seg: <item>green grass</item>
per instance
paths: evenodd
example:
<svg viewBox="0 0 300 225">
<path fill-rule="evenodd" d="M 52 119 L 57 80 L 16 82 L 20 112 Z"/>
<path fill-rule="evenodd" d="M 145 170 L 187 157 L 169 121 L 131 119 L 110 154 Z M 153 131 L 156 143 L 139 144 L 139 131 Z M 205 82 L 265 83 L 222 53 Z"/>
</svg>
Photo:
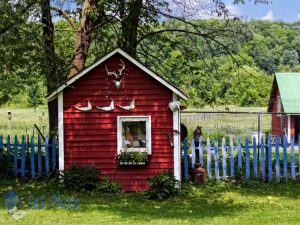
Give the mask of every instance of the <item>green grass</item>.
<svg viewBox="0 0 300 225">
<path fill-rule="evenodd" d="M 40 210 L 35 209 L 29 210 L 29 214 L 18 222 L 18 224 L 30 224 L 34 225 L 53 224 L 59 225 L 74 224 L 162 224 L 166 225 L 171 224 L 244 224 L 299 224 L 300 218 L 299 212 L 300 206 L 300 182 L 290 182 L 277 185 L 254 181 L 240 185 L 234 185 L 223 183 L 211 182 L 203 187 L 197 187 L 191 186 L 185 191 L 190 193 L 186 196 L 177 197 L 161 202 L 146 199 L 143 193 L 102 194 L 93 192 L 66 194 L 62 196 L 73 196 L 79 198 L 81 202 L 81 206 L 77 211 L 58 208 L 53 209 L 47 208 Z M 57 191 L 54 186 L 43 182 L 30 182 L 24 183 L 13 182 L 0 185 L 1 195 L 2 200 L 9 186 L 18 191 L 20 197 L 25 197 L 23 200 L 26 202 L 26 195 L 31 193 L 38 197 L 43 193 L 50 194 Z M 3 201 L 1 201 L 0 210 L 0 224 L 4 224 L 8 225 L 17 223 L 8 215 Z"/>
<path fill-rule="evenodd" d="M 5 138 L 9 133 L 9 122 L 7 114 L 8 110 L 12 112 L 12 121 L 11 119 L 12 127 L 11 132 L 12 136 L 17 135 L 19 136 L 24 135 L 28 135 L 37 134 L 37 130 L 33 128 L 35 123 L 36 124 L 44 134 L 48 131 L 48 116 L 47 109 L 37 109 L 36 112 L 32 109 L 12 109 L 6 108 L 8 109 L 0 109 L 0 135 L 3 135 Z"/>
</svg>

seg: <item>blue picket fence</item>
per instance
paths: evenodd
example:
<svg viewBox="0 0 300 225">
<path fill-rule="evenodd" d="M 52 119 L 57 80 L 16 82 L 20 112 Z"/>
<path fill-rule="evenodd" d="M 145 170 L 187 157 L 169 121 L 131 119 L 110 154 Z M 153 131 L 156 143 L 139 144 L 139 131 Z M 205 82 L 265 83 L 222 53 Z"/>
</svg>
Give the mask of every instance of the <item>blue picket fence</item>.
<svg viewBox="0 0 300 225">
<path fill-rule="evenodd" d="M 227 178 L 228 176 L 233 177 L 238 175 L 247 180 L 251 178 L 260 178 L 264 180 L 272 181 L 274 178 L 279 183 L 284 177 L 283 181 L 289 178 L 296 180 L 296 170 L 300 175 L 300 134 L 298 140 L 298 146 L 296 146 L 294 136 L 291 136 L 289 145 L 287 142 L 287 137 L 283 136 L 281 144 L 279 137 L 275 135 L 275 143 L 272 143 L 271 136 L 268 136 L 266 142 L 263 136 L 258 144 L 254 136 L 251 146 L 247 137 L 243 143 L 239 137 L 235 143 L 232 137 L 227 144 L 224 137 L 219 145 L 219 139 L 216 139 L 212 142 L 208 137 L 205 143 L 201 136 L 199 139 L 197 147 L 194 138 L 189 148 L 187 139 L 184 140 L 183 148 L 184 152 L 183 156 L 184 162 L 184 178 L 189 180 L 189 175 L 196 162 L 198 162 L 206 168 L 207 177 L 210 179 L 214 178 L 218 180 Z M 199 154 L 195 154 L 197 150 Z M 189 152 L 191 152 L 191 158 L 190 156 Z"/>
<path fill-rule="evenodd" d="M 37 137 L 37 141 L 33 136 L 29 140 L 23 135 L 20 140 L 16 135 L 13 139 L 9 135 L 5 139 L 1 134 L 0 139 L 0 174 L 5 176 L 11 174 L 12 174 L 16 177 L 32 177 L 30 178 L 45 176 L 49 176 L 51 172 L 56 169 L 57 157 L 56 150 L 57 152 L 56 139 L 54 135 L 51 139 L 51 144 L 50 139 L 46 136 L 43 144 L 40 135 Z"/>
</svg>

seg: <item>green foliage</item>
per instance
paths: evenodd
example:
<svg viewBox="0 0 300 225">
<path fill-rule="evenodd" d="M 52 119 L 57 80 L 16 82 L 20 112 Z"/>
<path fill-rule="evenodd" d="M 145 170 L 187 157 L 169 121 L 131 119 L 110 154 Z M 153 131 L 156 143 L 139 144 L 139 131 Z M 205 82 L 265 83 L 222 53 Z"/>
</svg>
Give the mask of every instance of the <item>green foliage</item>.
<svg viewBox="0 0 300 225">
<path fill-rule="evenodd" d="M 44 94 L 42 92 L 40 84 L 36 82 L 35 82 L 29 87 L 28 94 L 28 106 L 33 107 L 36 112 L 36 107 L 44 103 Z"/>
<path fill-rule="evenodd" d="M 137 162 L 144 162 L 148 160 L 148 153 L 144 152 L 136 151 L 132 151 L 130 152 L 121 152 L 118 156 L 118 160 L 120 161 Z"/>
<path fill-rule="evenodd" d="M 103 193 L 116 193 L 120 192 L 120 185 L 116 182 L 110 179 L 106 178 L 104 178 L 104 179 L 99 182 L 101 183 L 97 183 L 96 188 L 97 191 Z"/>
<path fill-rule="evenodd" d="M 151 199 L 154 199 L 161 200 L 169 198 L 177 194 L 178 193 L 178 189 L 176 187 L 177 182 L 178 182 L 173 175 L 173 173 L 164 171 L 162 173 L 158 174 L 157 174 L 153 177 L 149 177 L 148 180 L 150 184 L 150 190 L 146 192 L 147 197 Z"/>
<path fill-rule="evenodd" d="M 63 183 L 62 184 L 63 188 L 70 191 L 79 191 L 86 190 L 90 191 L 96 188 L 97 183 L 99 182 L 98 178 L 100 174 L 99 170 L 93 165 L 90 165 L 82 167 L 78 165 L 72 165 L 71 167 L 67 169 L 62 172 Z"/>
</svg>

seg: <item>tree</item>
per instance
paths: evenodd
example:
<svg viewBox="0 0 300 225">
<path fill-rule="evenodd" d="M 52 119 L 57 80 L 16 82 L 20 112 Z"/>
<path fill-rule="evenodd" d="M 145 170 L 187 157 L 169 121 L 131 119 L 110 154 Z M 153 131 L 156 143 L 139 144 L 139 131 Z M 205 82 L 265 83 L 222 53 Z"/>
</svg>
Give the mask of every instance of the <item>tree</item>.
<svg viewBox="0 0 300 225">
<path fill-rule="evenodd" d="M 42 92 L 41 87 L 38 82 L 33 82 L 33 83 L 30 87 L 29 85 L 28 96 L 28 105 L 31 107 L 33 107 L 35 112 L 36 112 L 36 107 L 40 105 L 44 102 L 44 100 L 43 96 L 44 96 Z"/>
</svg>

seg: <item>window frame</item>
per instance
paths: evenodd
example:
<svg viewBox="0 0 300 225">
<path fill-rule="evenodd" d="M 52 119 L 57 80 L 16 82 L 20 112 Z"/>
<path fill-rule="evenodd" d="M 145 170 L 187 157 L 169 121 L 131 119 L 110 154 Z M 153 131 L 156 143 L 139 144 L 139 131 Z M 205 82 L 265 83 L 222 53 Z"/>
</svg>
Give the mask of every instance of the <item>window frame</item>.
<svg viewBox="0 0 300 225">
<path fill-rule="evenodd" d="M 126 149 L 122 147 L 123 136 L 122 131 L 122 123 L 125 122 L 146 122 L 146 148 L 127 148 L 127 151 L 136 151 L 134 150 L 146 152 L 150 155 L 152 151 L 151 146 L 152 148 L 152 144 L 151 123 L 151 116 L 117 116 L 117 153 L 120 154 L 121 152 L 121 150 Z"/>
</svg>

